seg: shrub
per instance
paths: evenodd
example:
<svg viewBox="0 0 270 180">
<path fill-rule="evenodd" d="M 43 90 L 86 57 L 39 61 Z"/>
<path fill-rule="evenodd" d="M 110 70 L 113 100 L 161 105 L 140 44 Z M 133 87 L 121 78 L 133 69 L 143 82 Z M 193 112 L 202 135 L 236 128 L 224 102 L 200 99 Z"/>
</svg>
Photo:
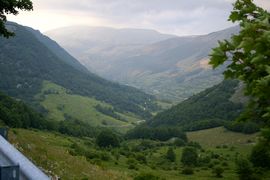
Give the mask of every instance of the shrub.
<svg viewBox="0 0 270 180">
<path fill-rule="evenodd" d="M 188 167 L 184 167 L 183 171 L 182 169 L 182 174 L 189 175 L 195 174 L 194 173 L 194 172 L 193 168 L 186 166 Z"/>
<path fill-rule="evenodd" d="M 99 155 L 101 160 L 105 161 L 109 161 L 111 158 L 111 157 L 108 153 L 104 152 L 101 152 L 103 153 L 99 153 L 101 154 Z"/>
<path fill-rule="evenodd" d="M 224 177 L 222 175 L 224 171 L 225 170 L 221 167 L 215 167 L 212 172 L 214 172 L 212 173 L 216 175 L 215 176 L 219 178 Z"/>
<path fill-rule="evenodd" d="M 135 164 L 129 164 L 128 167 L 128 169 L 133 169 L 138 170 L 138 169 Z"/>
<path fill-rule="evenodd" d="M 187 146 L 193 147 L 197 149 L 202 149 L 201 145 L 197 142 L 189 141 L 191 142 L 188 142 Z"/>
<path fill-rule="evenodd" d="M 248 160 L 243 158 L 239 158 L 238 160 L 237 158 L 236 165 L 236 171 L 238 175 L 240 180 L 253 180 L 253 170 L 252 165 Z"/>
<path fill-rule="evenodd" d="M 222 162 L 222 164 L 220 164 L 224 167 L 227 167 L 228 165 L 228 163 L 226 162 Z"/>
<path fill-rule="evenodd" d="M 228 145 L 223 145 L 222 148 L 227 149 L 228 147 Z"/>
<path fill-rule="evenodd" d="M 88 159 L 99 159 L 100 157 L 101 156 L 97 153 L 91 150 L 87 150 L 89 151 L 84 152 L 84 156 Z"/>
<path fill-rule="evenodd" d="M 150 140 L 142 140 L 141 143 L 136 146 L 135 145 L 132 149 L 132 151 L 136 151 L 136 152 L 140 151 L 144 151 L 145 150 L 155 148 L 153 147 L 157 146 L 157 144 Z"/>
<path fill-rule="evenodd" d="M 197 150 L 193 147 L 185 147 L 183 150 L 181 161 L 185 166 L 197 165 L 198 157 L 198 155 Z"/>
<path fill-rule="evenodd" d="M 134 178 L 134 180 L 159 180 L 160 178 L 151 174 L 147 173 L 143 173 L 139 175 Z"/>
<path fill-rule="evenodd" d="M 220 161 L 215 159 L 216 160 L 214 160 L 211 162 L 215 165 L 217 165 L 221 162 Z"/>
<path fill-rule="evenodd" d="M 208 164 L 208 168 L 212 168 L 216 165 L 212 162 Z"/>
<path fill-rule="evenodd" d="M 128 164 L 136 164 L 136 160 L 132 158 L 130 158 L 125 162 Z"/>
<path fill-rule="evenodd" d="M 269 168 L 270 166 L 270 148 L 269 143 L 265 142 L 261 140 L 257 145 L 253 147 L 250 158 L 251 162 L 257 167 Z"/>
<path fill-rule="evenodd" d="M 186 144 L 185 141 L 179 138 L 175 138 L 174 143 L 175 146 L 181 147 L 185 145 Z"/>
<path fill-rule="evenodd" d="M 147 159 L 146 159 L 145 155 L 141 154 L 142 153 L 137 153 L 135 156 L 136 160 L 142 163 L 146 164 L 147 163 Z"/>
<path fill-rule="evenodd" d="M 203 165 L 204 164 L 209 164 L 211 160 L 210 156 L 208 155 L 203 155 L 205 156 L 200 156 L 198 159 L 199 164 Z"/>
<path fill-rule="evenodd" d="M 108 130 L 105 130 L 101 132 L 100 133 L 97 137 L 96 140 L 96 142 L 98 146 L 103 148 L 110 147 L 118 147 L 120 143 L 119 140 L 118 136 L 112 132 Z"/>
<path fill-rule="evenodd" d="M 167 152 L 166 157 L 166 158 L 172 162 L 174 162 L 176 158 L 175 152 L 173 151 L 172 147 L 170 147 Z"/>
</svg>

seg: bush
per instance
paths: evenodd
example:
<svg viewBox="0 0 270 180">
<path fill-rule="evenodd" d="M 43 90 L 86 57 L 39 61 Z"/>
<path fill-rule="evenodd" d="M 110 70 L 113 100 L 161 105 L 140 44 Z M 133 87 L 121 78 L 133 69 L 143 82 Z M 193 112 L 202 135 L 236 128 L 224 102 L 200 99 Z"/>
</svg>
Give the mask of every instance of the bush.
<svg viewBox="0 0 270 180">
<path fill-rule="evenodd" d="M 221 162 L 220 161 L 215 159 L 216 160 L 214 160 L 211 162 L 215 165 L 217 165 Z"/>
<path fill-rule="evenodd" d="M 222 148 L 227 149 L 228 147 L 228 145 L 223 145 Z"/>
<path fill-rule="evenodd" d="M 228 163 L 226 162 L 222 162 L 221 166 L 222 165 L 224 167 L 228 167 Z"/>
<path fill-rule="evenodd" d="M 131 158 L 127 160 L 128 168 L 129 169 L 131 169 L 138 170 L 137 165 L 137 163 L 135 159 Z"/>
<path fill-rule="evenodd" d="M 97 153 L 91 150 L 87 150 L 89 151 L 84 152 L 84 156 L 88 159 L 99 159 L 100 157 L 101 156 Z"/>
<path fill-rule="evenodd" d="M 177 127 L 150 127 L 145 124 L 138 126 L 128 132 L 127 131 L 126 137 L 129 139 L 150 139 L 155 140 L 166 141 L 172 138 L 176 138 L 175 137 L 182 139 L 183 141 L 187 141 L 186 133 L 183 132 L 182 129 L 181 129 Z"/>
<path fill-rule="evenodd" d="M 253 175 L 253 169 L 252 165 L 247 159 L 241 158 L 236 161 L 236 171 L 238 175 L 240 180 L 254 180 Z"/>
<path fill-rule="evenodd" d="M 103 152 L 99 154 L 101 160 L 105 161 L 109 161 L 111 158 L 111 156 L 107 153 L 105 152 Z"/>
<path fill-rule="evenodd" d="M 251 162 L 255 165 L 253 166 L 265 168 L 270 168 L 270 148 L 269 143 L 263 141 L 259 141 L 257 145 L 253 147 L 250 158 Z"/>
<path fill-rule="evenodd" d="M 132 158 L 130 158 L 125 162 L 128 164 L 136 164 L 136 160 Z"/>
<path fill-rule="evenodd" d="M 173 151 L 172 147 L 170 147 L 167 152 L 166 157 L 166 158 L 172 162 L 174 162 L 176 158 L 175 152 Z"/>
<path fill-rule="evenodd" d="M 145 155 L 141 154 L 142 153 L 137 153 L 135 156 L 136 160 L 142 163 L 146 164 L 147 163 L 147 159 L 146 159 Z"/>
<path fill-rule="evenodd" d="M 160 178 L 151 174 L 147 173 L 143 173 L 139 175 L 134 178 L 134 180 L 159 180 Z"/>
<path fill-rule="evenodd" d="M 138 170 L 137 166 L 134 164 L 129 164 L 128 167 L 128 169 L 131 169 Z"/>
<path fill-rule="evenodd" d="M 197 150 L 193 147 L 185 147 L 183 150 L 181 161 L 185 166 L 188 166 L 197 165 L 198 157 L 198 155 Z"/>
<path fill-rule="evenodd" d="M 119 137 L 115 134 L 112 132 L 108 130 L 105 130 L 101 132 L 100 133 L 97 137 L 96 140 L 96 144 L 100 147 L 104 148 L 109 147 L 118 147 L 120 144 Z"/>
<path fill-rule="evenodd" d="M 187 146 L 189 146 L 193 147 L 197 149 L 202 149 L 201 145 L 197 142 L 189 141 L 191 142 L 188 142 Z"/>
<path fill-rule="evenodd" d="M 193 168 L 189 167 L 184 167 L 183 171 L 182 169 L 182 174 L 189 175 L 195 174 L 194 173 L 194 172 Z"/>
<path fill-rule="evenodd" d="M 136 151 L 136 152 L 140 151 L 144 151 L 145 150 L 154 148 L 156 145 L 157 147 L 156 143 L 152 142 L 154 141 L 148 140 L 142 140 L 141 143 L 136 146 L 132 148 L 132 151 Z"/>
<path fill-rule="evenodd" d="M 179 138 L 175 138 L 174 143 L 175 146 L 181 147 L 185 145 L 187 143 L 185 141 Z"/>
<path fill-rule="evenodd" d="M 224 171 L 225 170 L 221 167 L 215 167 L 212 172 L 214 172 L 212 173 L 216 175 L 215 176 L 219 178 L 224 177 L 222 175 Z"/>
<path fill-rule="evenodd" d="M 203 165 L 208 164 L 210 163 L 211 159 L 209 155 L 203 155 L 205 156 L 200 156 L 198 159 L 199 164 Z"/>
</svg>

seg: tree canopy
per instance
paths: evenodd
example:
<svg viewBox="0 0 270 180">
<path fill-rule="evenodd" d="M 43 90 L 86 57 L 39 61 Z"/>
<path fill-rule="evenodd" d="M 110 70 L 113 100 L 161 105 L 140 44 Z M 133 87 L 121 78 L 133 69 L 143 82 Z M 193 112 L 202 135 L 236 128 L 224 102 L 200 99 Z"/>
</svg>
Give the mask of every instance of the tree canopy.
<svg viewBox="0 0 270 180">
<path fill-rule="evenodd" d="M 116 134 L 109 130 L 105 130 L 100 132 L 96 139 L 96 142 L 98 146 L 103 148 L 110 147 L 115 147 L 119 146 L 120 143 L 119 138 Z"/>
<path fill-rule="evenodd" d="M 197 164 L 198 158 L 198 154 L 197 150 L 193 147 L 190 147 L 188 146 L 184 148 L 182 153 L 181 162 L 184 164 L 182 165 L 189 166 L 195 166 Z"/>
<path fill-rule="evenodd" d="M 9 31 L 5 26 L 5 21 L 6 23 L 7 19 L 6 15 L 9 14 L 17 15 L 19 12 L 19 10 L 24 10 L 28 11 L 33 10 L 33 6 L 31 1 L 29 0 L 1 0 L 0 3 L 0 36 L 3 36 L 7 38 L 14 35 L 14 33 Z"/>
<path fill-rule="evenodd" d="M 246 84 L 245 91 L 246 95 L 250 97 L 250 102 L 249 107 L 242 117 L 244 119 L 249 119 L 257 121 L 267 122 L 269 126 L 270 110 L 270 90 L 269 92 L 270 84 L 270 14 L 265 10 L 255 5 L 252 0 L 237 0 L 234 5 L 234 8 L 230 15 L 229 20 L 233 22 L 239 22 L 241 29 L 238 35 L 232 36 L 231 40 L 220 41 L 218 47 L 214 48 L 210 56 L 211 56 L 210 64 L 215 68 L 227 62 L 229 63 L 224 73 L 226 78 L 238 78 Z"/>
</svg>

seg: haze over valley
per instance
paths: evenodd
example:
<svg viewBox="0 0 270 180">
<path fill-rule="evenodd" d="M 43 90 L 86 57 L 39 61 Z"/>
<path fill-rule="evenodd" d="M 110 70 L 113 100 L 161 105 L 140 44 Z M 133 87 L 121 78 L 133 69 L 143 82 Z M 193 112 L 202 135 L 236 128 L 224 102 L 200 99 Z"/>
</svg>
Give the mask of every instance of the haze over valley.
<svg viewBox="0 0 270 180">
<path fill-rule="evenodd" d="M 0 179 L 20 179 L 107 180 L 214 180 L 218 179 L 231 180 L 267 180 L 270 176 L 270 47 L 270 3 L 266 0 L 191 0 L 187 1 L 171 0 L 84 0 L 80 1 L 72 0 L 45 1 L 31 0 L 6 0 L 0 3 Z"/>
<path fill-rule="evenodd" d="M 215 47 L 218 41 L 227 39 L 233 34 L 238 33 L 239 28 L 235 27 L 216 32 L 211 33 L 207 35 L 179 37 L 171 35 L 161 34 L 152 30 L 100 28 L 86 27 L 68 27 L 45 32 L 48 36 L 54 39 L 91 71 L 96 73 L 104 78 L 139 88 L 146 92 L 154 95 L 161 99 L 179 102 L 201 91 L 218 83 L 223 79 L 222 74 L 224 67 L 214 70 L 208 65 L 211 48 Z"/>
</svg>

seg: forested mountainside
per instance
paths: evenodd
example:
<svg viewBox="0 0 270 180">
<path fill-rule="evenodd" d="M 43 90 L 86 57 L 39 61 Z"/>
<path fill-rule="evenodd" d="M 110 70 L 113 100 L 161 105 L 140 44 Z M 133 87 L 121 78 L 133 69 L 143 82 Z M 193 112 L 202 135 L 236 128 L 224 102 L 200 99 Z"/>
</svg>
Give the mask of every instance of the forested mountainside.
<svg viewBox="0 0 270 180">
<path fill-rule="evenodd" d="M 89 72 L 86 67 L 82 65 L 79 61 L 72 56 L 65 50 L 54 41 L 52 40 L 48 37 L 42 34 L 40 31 L 36 30 L 33 29 L 29 27 L 24 27 L 28 30 L 34 34 L 39 41 L 43 44 L 59 58 L 59 60 L 61 60 L 70 65 L 81 71 L 90 73 Z"/>
<path fill-rule="evenodd" d="M 170 126 L 191 127 L 201 122 L 214 120 L 217 121 L 231 121 L 235 119 L 243 111 L 244 105 L 240 103 L 233 103 L 230 99 L 234 94 L 238 86 L 238 81 L 234 80 L 225 80 L 219 84 L 207 89 L 200 93 L 195 95 L 175 106 L 163 112 L 157 114 L 152 120 L 146 123 L 150 126 L 163 126 L 161 125 Z"/>
<path fill-rule="evenodd" d="M 154 97 L 146 94 L 134 88 L 117 84 L 103 79 L 89 72 L 85 72 L 84 68 L 81 65 L 58 46 L 47 38 L 27 28 L 14 23 L 9 23 L 8 27 L 16 33 L 16 36 L 8 39 L 1 38 L 0 43 L 1 47 L 0 52 L 0 90 L 1 90 L 11 96 L 30 102 L 34 102 L 35 100 L 34 96 L 38 94 L 41 90 L 42 83 L 46 80 L 64 87 L 69 90 L 69 93 L 96 98 L 96 99 L 111 104 L 119 112 L 131 112 L 142 117 L 150 117 L 150 111 L 156 108 L 154 101 Z M 58 47 L 52 51 L 53 46 Z M 69 59 L 62 59 L 66 57 Z"/>
<path fill-rule="evenodd" d="M 147 45 L 145 42 L 140 44 L 137 42 L 145 35 L 139 34 L 135 35 L 139 40 L 135 41 L 131 32 L 127 31 L 124 34 L 121 29 L 112 31 L 122 35 L 118 42 L 112 38 L 106 38 L 103 41 L 94 37 L 102 34 L 106 37 L 112 33 L 111 30 L 103 31 L 97 28 L 95 31 L 85 28 L 82 29 L 73 27 L 58 29 L 45 33 L 59 43 L 89 69 L 94 70 L 100 75 L 105 78 L 133 86 L 141 89 L 148 93 L 155 95 L 159 98 L 170 100 L 177 102 L 181 101 L 203 90 L 221 82 L 223 78 L 222 74 L 223 68 L 213 70 L 208 64 L 209 59 L 208 55 L 213 47 L 217 45 L 218 40 L 228 39 L 233 34 L 238 33 L 240 27 L 235 27 L 212 33 L 205 35 L 195 36 L 179 37 L 167 36 L 167 39 L 162 39 L 157 42 L 149 40 Z M 153 36 L 156 32 L 148 31 Z M 133 45 L 132 48 L 128 48 L 127 44 Z M 125 39 L 125 43 L 120 43 L 122 39 Z"/>
<path fill-rule="evenodd" d="M 26 128 L 30 128 L 47 129 L 46 119 L 40 114 L 36 112 L 32 109 L 30 108 L 21 101 L 17 101 L 5 95 L 4 93 L 0 92 L 0 119 L 1 123 L 10 127 Z"/>
<path fill-rule="evenodd" d="M 225 80 L 219 84 L 205 90 L 191 97 L 175 106 L 174 106 L 169 109 L 159 113 L 150 120 L 145 123 L 138 126 L 131 130 L 127 133 L 127 137 L 132 138 L 151 138 L 160 139 L 159 136 L 165 137 L 169 138 L 175 136 L 170 132 L 174 132 L 170 129 L 181 129 L 185 131 L 191 131 L 205 129 L 222 126 L 225 126 L 229 129 L 242 132 L 244 128 L 244 124 L 232 124 L 233 120 L 235 120 L 245 108 L 245 104 L 244 104 L 234 96 L 244 96 L 240 93 L 239 93 L 241 86 L 239 86 L 239 82 L 236 80 Z M 250 130 L 247 130 L 246 133 L 257 131 L 259 127 L 255 127 Z M 161 134 L 163 135 L 156 136 L 156 134 Z"/>
</svg>

